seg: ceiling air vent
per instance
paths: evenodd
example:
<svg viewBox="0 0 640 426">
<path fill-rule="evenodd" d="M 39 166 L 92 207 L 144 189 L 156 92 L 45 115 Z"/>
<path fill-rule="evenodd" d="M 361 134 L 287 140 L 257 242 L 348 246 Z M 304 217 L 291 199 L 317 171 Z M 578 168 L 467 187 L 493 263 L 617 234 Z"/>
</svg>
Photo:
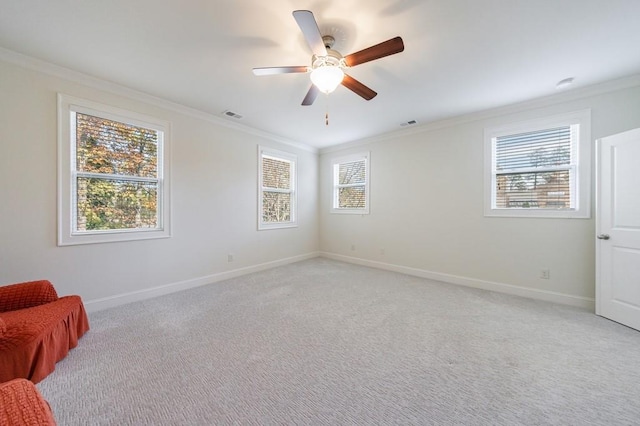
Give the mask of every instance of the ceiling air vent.
<svg viewBox="0 0 640 426">
<path fill-rule="evenodd" d="M 409 126 L 417 124 L 417 121 L 415 120 L 409 120 L 411 121 L 404 122 L 400 124 L 400 126 L 405 127 L 405 126 Z"/>
<path fill-rule="evenodd" d="M 238 120 L 243 118 L 243 116 L 232 111 L 228 110 L 225 110 L 222 115 L 228 117 L 236 119 L 238 119 Z"/>
</svg>

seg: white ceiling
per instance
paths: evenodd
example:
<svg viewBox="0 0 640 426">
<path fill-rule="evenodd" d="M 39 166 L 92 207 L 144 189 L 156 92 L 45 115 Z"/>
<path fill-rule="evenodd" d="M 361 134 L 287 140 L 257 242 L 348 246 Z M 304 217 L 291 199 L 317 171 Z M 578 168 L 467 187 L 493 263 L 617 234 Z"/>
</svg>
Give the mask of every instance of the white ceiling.
<svg viewBox="0 0 640 426">
<path fill-rule="evenodd" d="M 367 1 L 163 0 L 0 0 L 0 43 L 1 47 L 116 83 L 221 117 L 226 109 L 244 116 L 240 123 L 294 141 L 321 148 L 402 129 L 399 124 L 414 119 L 420 124 L 557 93 L 556 82 L 574 76 L 572 89 L 640 73 L 640 0 L 371 0 Z M 300 104 L 310 85 L 307 74 L 294 74 L 254 77 L 252 67 L 310 65 L 311 53 L 291 13 L 295 9 L 311 9 L 323 34 L 331 34 L 338 40 L 333 48 L 346 55 L 399 35 L 403 38 L 406 51 L 352 68 L 348 73 L 379 93 L 377 97 L 368 102 L 342 86 L 329 96 L 320 95 L 313 106 L 303 108 Z M 324 117 L 327 109 L 331 123 L 326 127 Z"/>
</svg>

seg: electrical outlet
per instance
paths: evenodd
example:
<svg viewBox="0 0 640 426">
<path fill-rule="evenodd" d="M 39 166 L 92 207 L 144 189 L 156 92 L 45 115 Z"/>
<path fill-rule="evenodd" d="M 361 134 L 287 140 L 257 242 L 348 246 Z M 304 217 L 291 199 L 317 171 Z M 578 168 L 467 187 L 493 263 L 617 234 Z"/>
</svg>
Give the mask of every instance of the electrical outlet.
<svg viewBox="0 0 640 426">
<path fill-rule="evenodd" d="M 228 254 L 228 262 L 233 262 L 234 260 L 234 255 L 232 254 Z"/>
<path fill-rule="evenodd" d="M 550 279 L 550 270 L 546 268 L 540 270 L 540 278 L 542 279 L 546 279 L 546 280 Z"/>
</svg>

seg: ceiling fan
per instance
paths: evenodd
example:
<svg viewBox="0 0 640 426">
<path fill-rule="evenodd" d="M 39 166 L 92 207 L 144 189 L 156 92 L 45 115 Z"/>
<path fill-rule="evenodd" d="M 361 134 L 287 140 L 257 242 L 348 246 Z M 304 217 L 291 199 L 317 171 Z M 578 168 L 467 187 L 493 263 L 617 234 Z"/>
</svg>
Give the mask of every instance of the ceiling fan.
<svg viewBox="0 0 640 426">
<path fill-rule="evenodd" d="M 377 93 L 357 80 L 345 73 L 344 69 L 404 51 L 404 45 L 401 37 L 397 37 L 343 57 L 338 51 L 331 49 L 335 41 L 334 36 L 328 35 L 322 36 L 312 12 L 307 10 L 295 10 L 293 15 L 313 53 L 312 57 L 311 66 L 290 66 L 253 68 L 253 73 L 258 76 L 292 73 L 311 73 L 310 77 L 312 84 L 302 103 L 303 106 L 311 106 L 320 92 L 331 93 L 341 84 L 366 100 L 370 100 L 375 97 Z"/>
</svg>

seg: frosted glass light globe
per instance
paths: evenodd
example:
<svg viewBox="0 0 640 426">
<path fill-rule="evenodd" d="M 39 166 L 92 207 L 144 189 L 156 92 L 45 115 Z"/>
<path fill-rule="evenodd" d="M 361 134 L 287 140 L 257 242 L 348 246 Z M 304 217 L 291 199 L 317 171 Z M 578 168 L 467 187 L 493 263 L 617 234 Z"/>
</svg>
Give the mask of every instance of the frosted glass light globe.
<svg viewBox="0 0 640 426">
<path fill-rule="evenodd" d="M 333 92 L 342 81 L 344 77 L 344 73 L 341 68 L 336 66 L 326 65 L 314 69 L 311 73 L 310 78 L 312 82 L 321 92 L 328 93 Z"/>
</svg>

